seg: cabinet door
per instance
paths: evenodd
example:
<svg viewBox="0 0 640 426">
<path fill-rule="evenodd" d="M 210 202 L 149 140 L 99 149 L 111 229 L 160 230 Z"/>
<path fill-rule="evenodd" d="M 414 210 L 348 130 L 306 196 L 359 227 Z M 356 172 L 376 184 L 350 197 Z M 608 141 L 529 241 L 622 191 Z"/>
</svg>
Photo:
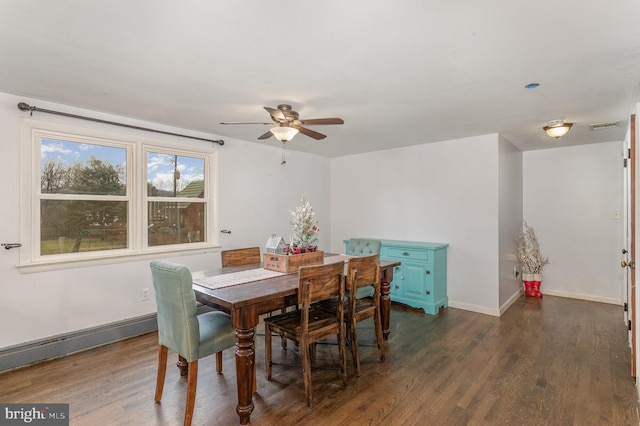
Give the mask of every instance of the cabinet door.
<svg viewBox="0 0 640 426">
<path fill-rule="evenodd" d="M 426 273 L 424 264 L 418 263 L 404 262 L 402 265 L 402 271 L 401 275 L 403 276 L 402 284 L 404 297 L 407 297 L 424 300 L 425 298 L 425 281 Z"/>
</svg>

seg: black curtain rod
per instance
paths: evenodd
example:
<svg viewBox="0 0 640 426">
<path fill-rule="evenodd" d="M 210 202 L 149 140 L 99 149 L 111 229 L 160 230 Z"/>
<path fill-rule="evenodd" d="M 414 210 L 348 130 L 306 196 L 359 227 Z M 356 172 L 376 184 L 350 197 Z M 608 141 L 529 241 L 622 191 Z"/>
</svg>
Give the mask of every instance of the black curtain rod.
<svg viewBox="0 0 640 426">
<path fill-rule="evenodd" d="M 34 111 L 42 112 L 74 118 L 86 120 L 101 123 L 119 126 L 134 129 L 159 133 L 169 135 L 216 143 L 222 146 L 225 142 L 222 140 L 215 140 L 202 138 L 164 131 L 148 128 L 121 123 L 78 115 L 56 111 L 39 108 L 35 106 L 31 106 L 21 101 L 17 106 L 21 111 L 30 111 L 31 116 Z"/>
</svg>

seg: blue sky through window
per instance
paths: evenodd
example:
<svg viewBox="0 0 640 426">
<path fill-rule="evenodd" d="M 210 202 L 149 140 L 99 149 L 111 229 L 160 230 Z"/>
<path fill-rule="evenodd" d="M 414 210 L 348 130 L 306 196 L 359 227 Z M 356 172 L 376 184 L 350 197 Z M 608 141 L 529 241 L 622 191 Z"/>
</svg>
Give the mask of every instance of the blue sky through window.
<svg viewBox="0 0 640 426">
<path fill-rule="evenodd" d="M 204 158 L 175 155 L 153 152 L 149 152 L 147 156 L 147 181 L 157 188 L 163 190 L 172 190 L 174 183 L 174 170 L 179 170 L 179 178 L 177 179 L 178 189 L 186 187 L 191 181 L 204 180 Z M 126 169 L 126 149 L 122 148 L 94 144 L 74 142 L 47 138 L 42 138 L 41 143 L 41 164 L 49 160 L 60 161 L 66 168 L 78 162 L 85 165 L 92 156 L 104 162 L 122 166 Z"/>
<path fill-rule="evenodd" d="M 174 183 L 174 170 L 178 170 L 179 174 L 179 178 L 177 184 L 179 189 L 183 189 L 192 181 L 204 180 L 204 159 L 199 158 L 153 152 L 149 152 L 147 156 L 147 181 L 157 188 L 163 190 L 172 190 Z"/>
<path fill-rule="evenodd" d="M 49 160 L 60 161 L 63 165 L 68 166 L 72 165 L 78 162 L 85 164 L 92 156 L 104 162 L 108 162 L 114 165 L 120 165 L 126 168 L 126 150 L 122 148 L 113 147 L 91 144 L 74 142 L 43 138 L 41 141 L 41 162 L 45 162 Z"/>
</svg>

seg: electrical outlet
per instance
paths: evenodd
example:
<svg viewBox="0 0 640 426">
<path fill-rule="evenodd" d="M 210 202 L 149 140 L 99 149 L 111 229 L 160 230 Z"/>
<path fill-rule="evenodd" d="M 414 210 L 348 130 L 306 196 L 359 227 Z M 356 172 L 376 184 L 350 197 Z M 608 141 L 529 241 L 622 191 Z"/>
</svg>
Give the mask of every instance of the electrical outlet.
<svg viewBox="0 0 640 426">
<path fill-rule="evenodd" d="M 513 274 L 514 278 L 516 278 L 517 279 L 519 274 L 517 268 L 517 266 L 514 266 L 513 270 Z"/>
<path fill-rule="evenodd" d="M 149 300 L 149 290 L 148 288 L 144 288 L 142 289 L 141 290 L 141 300 L 144 301 Z"/>
</svg>

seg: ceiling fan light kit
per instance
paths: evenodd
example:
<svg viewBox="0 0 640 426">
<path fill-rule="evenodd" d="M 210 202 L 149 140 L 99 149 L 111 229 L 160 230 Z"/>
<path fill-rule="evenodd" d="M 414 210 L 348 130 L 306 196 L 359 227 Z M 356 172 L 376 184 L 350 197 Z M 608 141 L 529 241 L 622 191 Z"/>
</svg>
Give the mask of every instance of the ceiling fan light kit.
<svg viewBox="0 0 640 426">
<path fill-rule="evenodd" d="M 574 123 L 566 123 L 562 120 L 553 120 L 549 122 L 547 126 L 543 127 L 548 136 L 557 139 L 563 136 L 568 133 Z"/>
<path fill-rule="evenodd" d="M 270 131 L 276 139 L 282 142 L 288 142 L 299 133 L 299 130 L 293 127 L 283 126 L 275 126 L 270 129 Z"/>
</svg>

